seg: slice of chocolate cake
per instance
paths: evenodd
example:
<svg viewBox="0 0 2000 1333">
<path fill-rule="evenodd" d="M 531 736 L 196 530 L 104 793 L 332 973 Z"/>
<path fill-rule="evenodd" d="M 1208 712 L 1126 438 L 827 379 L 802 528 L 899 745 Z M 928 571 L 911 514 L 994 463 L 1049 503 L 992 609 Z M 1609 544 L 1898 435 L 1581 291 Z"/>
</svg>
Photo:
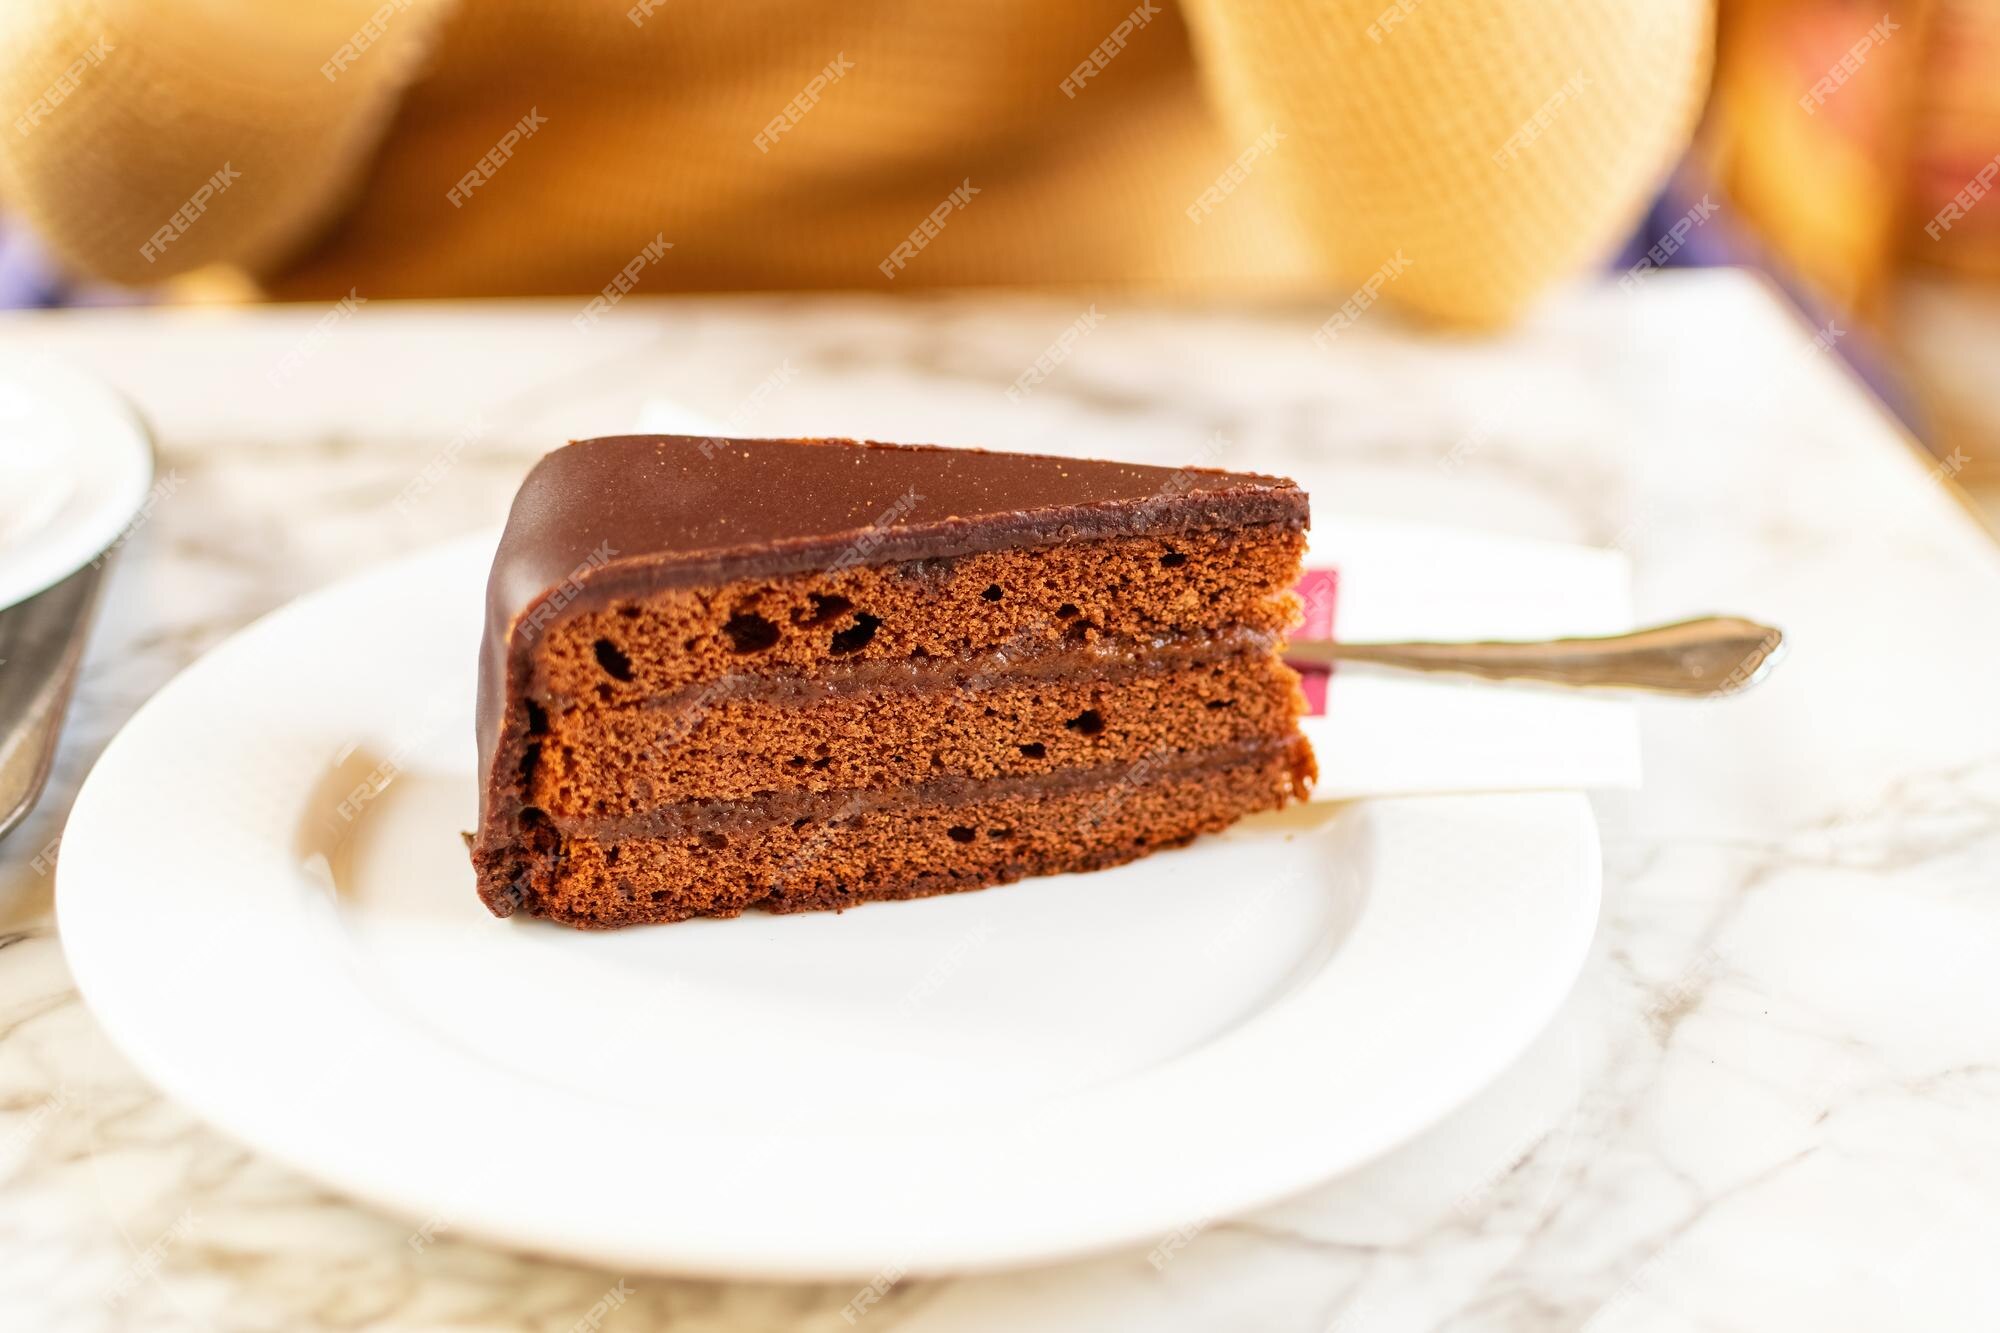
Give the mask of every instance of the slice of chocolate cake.
<svg viewBox="0 0 2000 1333">
<path fill-rule="evenodd" d="M 1290 481 L 1265 476 L 843 440 L 795 441 L 620 437 L 577 442 L 542 459 L 518 493 L 491 573 L 477 713 L 483 800 L 473 854 L 482 899 L 498 916 L 520 911 L 592 928 L 766 909 L 795 912 L 965 890 L 1036 875 L 1110 867 L 1301 797 L 1315 774 L 1296 676 L 1281 660 L 1308 520 L 1308 498 Z"/>
</svg>

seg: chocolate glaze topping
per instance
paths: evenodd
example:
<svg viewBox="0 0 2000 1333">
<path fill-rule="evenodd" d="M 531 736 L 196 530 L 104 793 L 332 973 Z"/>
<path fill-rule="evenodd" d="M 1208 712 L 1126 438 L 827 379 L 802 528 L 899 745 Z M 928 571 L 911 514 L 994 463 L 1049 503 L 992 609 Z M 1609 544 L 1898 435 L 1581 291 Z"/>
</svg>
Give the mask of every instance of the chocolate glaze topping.
<svg viewBox="0 0 2000 1333">
<path fill-rule="evenodd" d="M 506 773 L 494 771 L 514 695 L 526 680 L 530 623 L 544 629 L 554 618 L 656 589 L 849 565 L 951 557 L 1009 547 L 1115 535 L 1254 523 L 1307 524 L 1308 497 L 1289 480 L 1253 474 L 846 440 L 727 440 L 679 436 L 618 436 L 575 442 L 542 458 L 515 497 L 489 578 L 477 716 L 482 785 L 482 839 L 494 832 L 488 819 L 509 808 Z"/>
</svg>

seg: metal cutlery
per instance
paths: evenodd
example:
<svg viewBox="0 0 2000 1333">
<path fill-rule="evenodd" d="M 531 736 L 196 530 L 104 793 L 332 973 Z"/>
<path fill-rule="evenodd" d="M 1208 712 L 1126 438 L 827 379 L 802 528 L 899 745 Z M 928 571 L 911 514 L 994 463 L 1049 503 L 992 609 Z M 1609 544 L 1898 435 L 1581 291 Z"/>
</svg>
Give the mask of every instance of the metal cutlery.
<svg viewBox="0 0 2000 1333">
<path fill-rule="evenodd" d="M 81 666 L 91 618 L 106 563 L 101 557 L 36 596 L 0 611 L 0 836 L 4 836 L 28 814 L 48 777 L 66 708 Z"/>
<path fill-rule="evenodd" d="M 1707 698 L 1735 694 L 1766 677 L 1785 642 L 1780 630 L 1744 618 L 1708 616 L 1607 636 L 1525 641 L 1354 643 L 1328 640 L 1294 640 L 1286 647 L 1286 657 L 1295 667 L 1358 663 L 1411 671 L 1447 673 L 1501 681 L 1530 681 L 1575 688 L 1648 692 L 1674 696 Z"/>
</svg>

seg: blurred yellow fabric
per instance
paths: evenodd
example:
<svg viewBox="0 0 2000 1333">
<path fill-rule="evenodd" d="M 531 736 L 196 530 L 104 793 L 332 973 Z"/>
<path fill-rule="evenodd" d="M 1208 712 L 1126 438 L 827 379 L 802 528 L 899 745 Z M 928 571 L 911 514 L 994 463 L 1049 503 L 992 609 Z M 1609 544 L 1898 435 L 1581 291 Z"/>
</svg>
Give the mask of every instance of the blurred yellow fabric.
<svg viewBox="0 0 2000 1333">
<path fill-rule="evenodd" d="M 1002 6 L 887 0 L 850 4 L 746 3 L 370 0 L 283 7 L 260 0 L 12 0 L 0 10 L 0 104 L 48 112 L 0 137 L 0 192 L 79 273 L 139 285 L 221 261 L 254 273 L 264 293 L 292 298 L 588 293 L 624 282 L 641 291 L 1014 284 L 1127 286 L 1183 292 L 1336 292 L 1373 282 L 1383 299 L 1453 323 L 1490 324 L 1615 245 L 1682 150 L 1705 90 L 1711 36 L 1708 0 L 1087 0 Z"/>
</svg>

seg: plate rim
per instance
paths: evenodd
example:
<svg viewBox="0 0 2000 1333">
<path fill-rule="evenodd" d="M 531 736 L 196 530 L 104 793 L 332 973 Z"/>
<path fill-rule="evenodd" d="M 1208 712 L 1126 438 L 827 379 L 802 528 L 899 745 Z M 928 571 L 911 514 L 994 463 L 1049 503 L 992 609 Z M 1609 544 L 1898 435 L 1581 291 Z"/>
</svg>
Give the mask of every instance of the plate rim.
<svg viewBox="0 0 2000 1333">
<path fill-rule="evenodd" d="M 491 549 L 491 534 L 482 532 L 382 562 L 278 608 L 227 638 L 175 676 L 129 719 L 98 759 L 78 795 L 56 869 L 58 926 L 79 992 L 112 1041 L 148 1079 L 210 1126 L 322 1184 L 399 1218 L 436 1216 L 435 1193 L 422 1202 L 381 1175 L 338 1170 L 262 1125 L 249 1125 L 152 1042 L 142 1015 L 102 970 L 111 960 L 102 931 L 108 920 L 84 895 L 100 860 L 116 847 L 116 786 L 128 752 L 146 743 L 159 717 L 171 717 L 190 681 L 226 668 L 235 654 L 281 633 L 292 619 L 311 617 L 374 580 L 394 576 L 407 580 L 410 567 L 429 560 L 444 566 Z M 1554 1018 L 1587 958 L 1601 905 L 1602 869 L 1598 832 L 1590 803 L 1581 792 L 1510 792 L 1438 797 L 1393 797 L 1352 803 L 1374 813 L 1442 802 L 1476 802 L 1491 811 L 1512 803 L 1560 811 L 1574 834 L 1575 881 L 1563 890 L 1587 899 L 1557 951 L 1561 963 L 1536 981 L 1511 1039 L 1497 1044 L 1486 1061 L 1458 1067 L 1452 1088 L 1393 1132 L 1292 1169 L 1237 1193 L 1217 1210 L 1232 1215 L 1265 1206 L 1363 1165 L 1416 1136 L 1491 1083 Z M 883 1249 L 846 1253 L 836 1243 L 814 1256 L 779 1257 L 762 1250 L 687 1244 L 685 1234 L 670 1238 L 671 1254 L 663 1253 L 658 1238 L 630 1240 L 565 1231 L 554 1225 L 523 1228 L 488 1217 L 453 1218 L 453 1230 L 512 1250 L 526 1249 L 595 1265 L 658 1273 L 764 1280 L 860 1280 L 882 1269 Z M 954 1251 L 944 1246 L 908 1265 L 910 1273 L 958 1273 L 1007 1269 L 1124 1248 L 1169 1231 L 1177 1220 L 1157 1216 L 1143 1228 L 1125 1226 L 1094 1236 L 1052 1235 L 1003 1247 Z"/>
</svg>

